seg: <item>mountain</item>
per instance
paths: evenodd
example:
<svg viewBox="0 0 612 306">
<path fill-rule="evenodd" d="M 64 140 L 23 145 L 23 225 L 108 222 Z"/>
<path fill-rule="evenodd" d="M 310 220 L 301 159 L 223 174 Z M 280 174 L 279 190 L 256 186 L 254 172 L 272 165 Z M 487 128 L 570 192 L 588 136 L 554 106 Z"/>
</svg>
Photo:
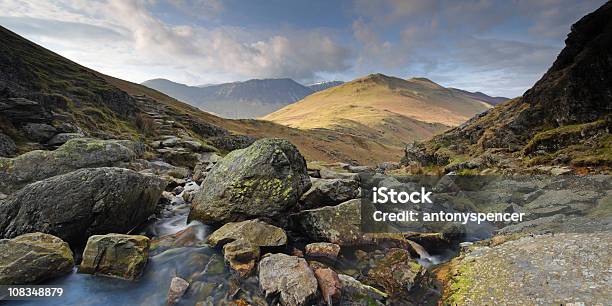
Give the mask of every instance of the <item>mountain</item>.
<svg viewBox="0 0 612 306">
<path fill-rule="evenodd" d="M 402 151 L 370 139 L 329 130 L 307 131 L 298 130 L 270 122 L 255 120 L 230 120 L 213 115 L 148 87 L 105 75 L 80 65 L 31 42 L 0 26 L 0 156 L 13 156 L 37 149 L 54 149 L 50 141 L 54 136 L 73 137 L 78 135 L 106 139 L 130 139 L 145 142 L 150 159 L 158 154 L 151 147 L 163 137 L 176 136 L 201 142 L 205 148 L 217 150 L 222 153 L 248 145 L 256 138 L 270 137 L 283 138 L 293 142 L 308 160 L 331 162 L 349 162 L 368 165 L 400 159 Z"/>
<path fill-rule="evenodd" d="M 423 165 L 441 165 L 451 169 L 491 167 L 513 171 L 529 168 L 536 170 L 543 166 L 569 166 L 580 172 L 603 171 L 612 166 L 612 114 L 612 2 L 608 2 L 594 12 L 587 15 L 574 24 L 565 42 L 565 46 L 549 69 L 535 85 L 522 96 L 501 104 L 487 112 L 473 118 L 465 124 L 450 130 L 426 142 L 408 146 L 404 163 L 418 162 Z"/>
<path fill-rule="evenodd" d="M 496 105 L 504 102 L 510 100 L 509 98 L 503 97 L 495 97 L 489 96 L 481 92 L 470 92 L 465 90 L 454 88 L 448 88 L 451 90 L 464 95 L 471 97 L 472 99 L 479 100 L 485 102 L 494 106 Z"/>
<path fill-rule="evenodd" d="M 443 87 L 427 79 L 417 78 L 406 80 L 381 74 L 372 74 L 311 95 L 262 118 L 269 121 L 304 130 L 327 129 L 374 139 L 393 146 L 402 146 L 406 142 L 428 138 L 453 126 L 457 126 L 474 115 L 484 111 L 492 106 L 463 94 Z"/>
<path fill-rule="evenodd" d="M 264 115 L 279 109 L 284 106 L 299 100 L 313 92 L 313 90 L 290 79 L 283 78 L 281 79 L 254 79 L 242 82 L 228 83 L 204 86 L 189 86 L 163 79 L 155 79 L 143 82 L 142 85 L 158 90 L 177 99 L 187 102 L 204 110 L 228 118 L 253 118 Z"/>
<path fill-rule="evenodd" d="M 340 85 L 341 85 L 345 82 L 341 81 L 326 81 L 322 82 L 316 83 L 306 86 L 315 92 L 321 91 L 333 87 Z"/>
</svg>

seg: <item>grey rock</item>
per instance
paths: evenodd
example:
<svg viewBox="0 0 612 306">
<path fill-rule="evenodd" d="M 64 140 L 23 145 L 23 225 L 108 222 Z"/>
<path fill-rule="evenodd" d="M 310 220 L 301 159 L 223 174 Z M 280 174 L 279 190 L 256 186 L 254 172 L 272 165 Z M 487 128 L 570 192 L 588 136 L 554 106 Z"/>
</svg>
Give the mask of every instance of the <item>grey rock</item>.
<svg viewBox="0 0 612 306">
<path fill-rule="evenodd" d="M 236 240 L 246 240 L 259 247 L 266 247 L 281 246 L 287 244 L 287 237 L 285 231 L 278 227 L 271 225 L 259 220 L 247 220 L 249 221 L 235 222 L 231 222 L 226 224 L 211 234 L 208 238 L 208 243 L 213 247 L 227 243 Z"/>
<path fill-rule="evenodd" d="M 77 133 L 59 133 L 52 137 L 47 143 L 47 145 L 52 146 L 57 146 L 62 145 L 71 139 L 80 138 L 84 137 L 83 134 Z"/>
<path fill-rule="evenodd" d="M 15 154 L 17 150 L 17 148 L 15 142 L 8 136 L 2 133 L 0 133 L 0 157 L 7 156 L 11 156 Z"/>
<path fill-rule="evenodd" d="M 371 305 L 372 301 L 376 305 L 383 305 L 382 301 L 383 301 L 387 298 L 387 294 L 373 287 L 364 284 L 352 277 L 344 274 L 337 274 L 342 284 L 342 305 Z"/>
<path fill-rule="evenodd" d="M 38 142 L 45 142 L 52 138 L 57 132 L 56 128 L 48 124 L 40 123 L 28 123 L 22 127 L 23 130 L 28 138 Z"/>
<path fill-rule="evenodd" d="M 130 280 L 135 280 L 139 278 L 143 271 L 148 260 L 148 254 L 150 246 L 150 241 L 148 237 L 137 235 L 109 234 L 107 235 L 94 235 L 89 238 L 83 254 L 83 258 L 79 268 L 79 273 L 102 275 L 110 276 Z"/>
<path fill-rule="evenodd" d="M 342 179 L 359 181 L 359 174 L 355 173 L 347 173 L 337 172 L 324 168 L 319 170 L 319 174 L 322 179 Z"/>
<path fill-rule="evenodd" d="M 272 219 L 292 209 L 297 203 L 301 195 L 310 187 L 311 183 L 306 171 L 306 162 L 295 146 L 285 140 L 277 139 L 262 139 L 245 149 L 233 151 L 217 163 L 203 181 L 201 191 L 196 194 L 189 220 L 199 220 L 205 223 L 222 223 L 260 217 Z"/>
<path fill-rule="evenodd" d="M 166 184 L 156 176 L 146 176 L 128 169 L 114 168 L 93 168 L 79 170 L 66 174 L 60 175 L 30 184 L 14 194 L 0 208 L 0 236 L 5 237 L 13 237 L 30 232 L 39 231 L 57 236 L 74 245 L 83 245 L 88 237 L 95 234 L 124 233 L 145 221 L 155 210 L 156 205 Z"/>
<path fill-rule="evenodd" d="M 313 181 L 311 189 L 304 193 L 300 201 L 302 202 L 304 208 L 308 209 L 313 208 L 336 205 L 351 199 L 357 198 L 360 195 L 359 184 L 356 180 L 329 179 L 318 179 Z"/>
<path fill-rule="evenodd" d="M 74 265 L 73 255 L 67 243 L 58 238 L 51 235 L 40 233 L 29 233 L 10 239 L 4 239 L 0 240 L 0 285 L 17 285 L 36 284 L 49 279 L 65 275 L 71 273 Z"/>
<path fill-rule="evenodd" d="M 177 303 L 184 294 L 188 288 L 190 284 L 185 280 L 179 277 L 174 277 L 171 281 L 167 297 L 166 305 L 173 305 Z"/>
<path fill-rule="evenodd" d="M 301 258 L 284 254 L 268 254 L 259 262 L 259 280 L 261 288 L 267 296 L 280 294 L 280 303 L 283 305 L 308 305 L 316 298 L 318 290 L 318 283 L 312 271 L 305 260 Z"/>
<path fill-rule="evenodd" d="M 82 168 L 104 167 L 113 166 L 119 163 L 133 160 L 143 154 L 144 146 L 140 143 L 124 140 L 102 140 L 84 138 L 80 139 L 73 139 L 53 151 L 45 151 L 39 150 L 26 153 L 13 158 L 0 158 L 0 192 L 9 194 L 16 191 L 27 184 L 50 177 L 70 172 Z"/>
</svg>

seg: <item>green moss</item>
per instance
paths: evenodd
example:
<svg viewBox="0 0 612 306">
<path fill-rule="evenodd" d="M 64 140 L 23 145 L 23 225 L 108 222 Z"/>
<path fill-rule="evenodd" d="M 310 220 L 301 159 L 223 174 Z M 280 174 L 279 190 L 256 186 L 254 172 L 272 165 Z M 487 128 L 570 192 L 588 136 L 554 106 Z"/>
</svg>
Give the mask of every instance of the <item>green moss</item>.
<svg viewBox="0 0 612 306">
<path fill-rule="evenodd" d="M 461 263 L 457 270 L 455 274 L 451 277 L 449 291 L 450 293 L 444 301 L 444 304 L 457 305 L 464 305 L 466 302 L 466 297 L 472 293 L 473 283 L 473 272 L 471 267 L 469 263 Z"/>
</svg>

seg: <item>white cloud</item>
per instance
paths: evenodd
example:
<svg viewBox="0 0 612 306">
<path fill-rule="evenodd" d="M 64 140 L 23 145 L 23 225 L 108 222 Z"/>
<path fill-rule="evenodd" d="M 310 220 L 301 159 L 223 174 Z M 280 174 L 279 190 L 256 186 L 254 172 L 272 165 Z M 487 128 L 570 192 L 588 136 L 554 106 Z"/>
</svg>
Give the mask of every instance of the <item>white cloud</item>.
<svg viewBox="0 0 612 306">
<path fill-rule="evenodd" d="M 161 76 L 183 82 L 200 83 L 217 82 L 258 77 L 289 77 L 301 80 L 314 79 L 318 73 L 331 73 L 345 70 L 348 66 L 347 60 L 350 54 L 347 48 L 337 43 L 322 31 L 289 31 L 277 34 L 255 33 L 246 29 L 217 26 L 210 28 L 195 25 L 169 24 L 156 17 L 151 11 L 155 1 L 135 1 L 111 0 L 105 1 L 67 0 L 46 2 L 39 6 L 39 1 L 4 1 L 0 3 L 0 22 L 70 58 L 82 64 L 104 72 L 135 81 Z M 206 10 L 215 14 L 223 9 L 221 2 L 209 0 L 192 2 L 172 2 L 176 7 Z M 157 75 L 149 75 L 146 71 L 160 71 L 165 72 Z M 140 71 L 124 68 L 129 67 L 139 67 Z"/>
</svg>

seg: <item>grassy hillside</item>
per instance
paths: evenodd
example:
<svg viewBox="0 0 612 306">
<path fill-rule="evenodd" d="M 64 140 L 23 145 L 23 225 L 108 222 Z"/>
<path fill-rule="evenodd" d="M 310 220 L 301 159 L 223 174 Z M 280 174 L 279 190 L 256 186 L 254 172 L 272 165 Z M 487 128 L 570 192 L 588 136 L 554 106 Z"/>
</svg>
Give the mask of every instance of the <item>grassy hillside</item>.
<svg viewBox="0 0 612 306">
<path fill-rule="evenodd" d="M 474 115 L 486 110 L 492 106 L 443 87 L 426 79 L 420 78 L 405 80 L 380 74 L 374 74 L 310 95 L 304 99 L 266 116 L 262 119 L 305 130 L 320 129 L 328 129 L 378 140 L 389 145 L 396 146 L 409 142 L 428 138 L 450 127 L 459 125 Z"/>
</svg>

